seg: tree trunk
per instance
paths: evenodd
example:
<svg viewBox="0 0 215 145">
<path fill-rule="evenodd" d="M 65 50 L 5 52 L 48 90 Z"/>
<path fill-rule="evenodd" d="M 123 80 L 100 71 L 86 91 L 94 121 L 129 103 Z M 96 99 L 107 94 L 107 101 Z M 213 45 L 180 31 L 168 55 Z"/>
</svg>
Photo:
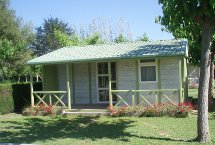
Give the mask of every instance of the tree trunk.
<svg viewBox="0 0 215 145">
<path fill-rule="evenodd" d="M 25 80 L 26 84 L 28 81 L 28 77 L 29 76 L 25 75 Z"/>
<path fill-rule="evenodd" d="M 18 76 L 18 83 L 20 83 L 20 76 Z"/>
<path fill-rule="evenodd" d="M 197 135 L 197 140 L 200 142 L 204 143 L 211 142 L 210 134 L 209 130 L 208 117 L 208 91 L 209 85 L 210 65 L 210 42 L 211 44 L 213 26 L 208 21 L 210 20 L 206 19 L 208 20 L 205 20 L 203 25 L 202 26 L 201 45 L 201 60 L 200 65 L 201 63 L 200 72 L 200 77 L 198 93 L 198 112 L 197 129 L 198 137 Z"/>
<path fill-rule="evenodd" d="M 213 111 L 213 97 L 214 83 L 214 62 L 213 64 L 214 58 L 214 53 L 215 52 L 211 51 L 210 66 L 210 74 L 209 85 L 208 100 L 208 110 L 209 112 Z"/>
<path fill-rule="evenodd" d="M 36 74 L 36 82 L 40 81 L 39 80 L 39 76 L 40 75 Z"/>
</svg>

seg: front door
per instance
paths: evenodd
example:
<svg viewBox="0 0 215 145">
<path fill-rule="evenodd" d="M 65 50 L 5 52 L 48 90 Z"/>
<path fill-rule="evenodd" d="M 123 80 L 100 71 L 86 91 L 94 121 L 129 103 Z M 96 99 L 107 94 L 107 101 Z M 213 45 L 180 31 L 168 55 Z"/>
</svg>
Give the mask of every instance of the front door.
<svg viewBox="0 0 215 145">
<path fill-rule="evenodd" d="M 109 84 L 108 67 L 108 62 L 99 62 L 101 63 L 97 63 L 97 73 L 98 79 L 97 77 L 98 83 L 97 81 L 98 85 L 98 102 L 101 103 L 108 103 L 109 101 Z M 116 80 L 116 64 L 115 62 L 111 62 L 111 88 L 114 90 L 116 90 L 116 85 L 117 87 Z M 117 96 L 113 95 L 113 101 L 116 101 L 116 97 Z"/>
</svg>

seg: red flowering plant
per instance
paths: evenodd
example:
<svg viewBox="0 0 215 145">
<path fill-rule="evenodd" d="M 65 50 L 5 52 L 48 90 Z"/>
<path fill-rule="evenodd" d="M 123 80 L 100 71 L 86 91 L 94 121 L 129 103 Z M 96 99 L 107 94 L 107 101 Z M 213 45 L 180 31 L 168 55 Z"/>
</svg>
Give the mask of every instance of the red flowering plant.
<svg viewBox="0 0 215 145">
<path fill-rule="evenodd" d="M 49 105 L 48 106 L 42 103 L 38 105 L 33 107 L 28 107 L 24 109 L 23 114 L 23 115 L 30 116 L 28 115 L 37 116 L 51 116 L 58 115 L 62 113 L 62 108 L 60 107 Z"/>
<path fill-rule="evenodd" d="M 108 107 L 108 115 L 112 117 L 117 117 L 124 116 L 128 116 L 126 115 L 127 113 L 128 106 L 121 106 L 119 107 Z"/>
<path fill-rule="evenodd" d="M 178 117 L 186 117 L 192 112 L 193 108 L 192 104 L 189 102 L 182 102 L 184 103 L 180 103 L 177 107 L 175 111 L 175 116 Z"/>
<path fill-rule="evenodd" d="M 129 116 L 148 117 L 168 116 L 175 117 L 186 117 L 191 113 L 193 108 L 191 104 L 192 103 L 187 103 L 185 102 L 178 105 L 176 105 L 171 102 L 166 102 L 168 103 L 162 103 L 151 106 L 147 106 L 147 107 L 141 105 L 128 107 L 129 106 L 114 107 L 108 108 L 108 115 L 112 117 Z"/>
<path fill-rule="evenodd" d="M 48 106 L 42 103 L 40 104 L 39 105 L 34 107 L 33 110 L 32 115 L 35 116 L 43 116 L 52 115 L 53 113 L 52 109 L 52 105 L 48 105 Z"/>
</svg>

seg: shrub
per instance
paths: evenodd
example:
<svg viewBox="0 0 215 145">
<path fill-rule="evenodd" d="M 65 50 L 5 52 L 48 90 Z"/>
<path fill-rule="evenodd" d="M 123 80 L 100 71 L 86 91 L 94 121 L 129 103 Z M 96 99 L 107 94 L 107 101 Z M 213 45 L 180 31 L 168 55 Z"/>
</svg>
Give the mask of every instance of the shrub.
<svg viewBox="0 0 215 145">
<path fill-rule="evenodd" d="M 12 112 L 13 112 L 14 108 L 14 104 L 12 94 L 12 89 L 11 84 L 0 84 L 0 114 L 6 114 Z"/>
<path fill-rule="evenodd" d="M 179 104 L 176 109 L 175 112 L 175 116 L 178 117 L 187 117 L 191 112 L 193 108 L 191 104 L 192 103 L 188 103 L 184 102 L 184 103 Z"/>
<path fill-rule="evenodd" d="M 126 106 L 116 107 L 108 108 L 108 115 L 112 117 L 130 116 L 145 117 L 153 117 L 164 116 L 181 117 L 187 117 L 192 111 L 192 105 L 189 103 L 182 103 L 178 105 L 175 105 L 170 102 L 168 102 L 168 103 L 151 106 L 146 107 L 142 106 L 134 106 L 130 107 Z"/>
<path fill-rule="evenodd" d="M 53 106 L 47 106 L 43 104 L 40 104 L 40 105 L 33 107 L 27 107 L 23 110 L 22 114 L 26 116 L 53 116 L 62 114 L 62 109 L 61 107 Z"/>
</svg>

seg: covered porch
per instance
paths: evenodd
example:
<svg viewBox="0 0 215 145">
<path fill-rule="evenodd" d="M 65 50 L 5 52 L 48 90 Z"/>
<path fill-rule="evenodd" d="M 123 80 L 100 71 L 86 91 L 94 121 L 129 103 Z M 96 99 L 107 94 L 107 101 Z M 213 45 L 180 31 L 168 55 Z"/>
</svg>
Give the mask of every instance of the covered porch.
<svg viewBox="0 0 215 145">
<path fill-rule="evenodd" d="M 133 60 L 136 64 L 135 68 L 136 78 L 136 89 L 129 89 L 127 90 L 117 89 L 121 87 L 117 87 L 116 86 L 114 90 L 112 84 L 120 84 L 118 79 L 111 81 L 114 79 L 108 79 L 108 85 L 107 83 L 108 91 L 108 102 L 102 103 L 93 103 L 92 93 L 92 89 L 96 89 L 91 84 L 92 79 L 90 74 L 87 76 L 89 80 L 88 85 L 89 90 L 88 91 L 88 95 L 86 96 L 86 100 L 87 104 L 80 104 L 76 102 L 77 98 L 75 94 L 76 88 L 75 86 L 76 82 L 74 79 L 74 64 L 68 63 L 64 64 L 66 69 L 66 81 L 64 82 L 66 85 L 66 90 L 50 90 L 50 84 L 48 91 L 44 90 L 40 91 L 34 91 L 33 84 L 33 78 L 31 74 L 31 105 L 32 107 L 36 106 L 40 104 L 55 106 L 62 106 L 66 111 L 70 110 L 76 112 L 82 112 L 83 110 L 88 111 L 86 110 L 92 111 L 99 110 L 103 112 L 107 107 L 124 106 L 122 105 L 129 106 L 140 105 L 151 106 L 164 102 L 170 102 L 173 104 L 178 104 L 174 100 L 178 99 L 178 103 L 183 102 L 185 93 L 183 87 L 186 80 L 186 76 L 182 74 L 186 74 L 186 69 L 181 69 L 187 61 L 183 58 L 178 59 L 178 65 L 179 69 L 178 73 L 179 87 L 175 89 L 162 89 L 161 86 L 160 69 L 158 65 L 158 77 L 157 81 L 158 89 L 142 89 L 139 82 L 140 78 L 139 79 L 140 74 L 139 67 L 139 59 Z M 111 69 L 111 63 L 114 61 L 107 61 L 108 73 L 108 78 L 112 78 L 113 71 Z M 88 70 L 91 74 L 91 63 L 88 63 Z M 160 59 L 157 58 L 158 64 Z M 120 74 L 115 77 L 118 78 Z M 45 87 L 43 84 L 43 90 Z M 50 82 L 47 85 L 48 86 Z M 72 81 L 72 87 L 71 83 Z"/>
</svg>

